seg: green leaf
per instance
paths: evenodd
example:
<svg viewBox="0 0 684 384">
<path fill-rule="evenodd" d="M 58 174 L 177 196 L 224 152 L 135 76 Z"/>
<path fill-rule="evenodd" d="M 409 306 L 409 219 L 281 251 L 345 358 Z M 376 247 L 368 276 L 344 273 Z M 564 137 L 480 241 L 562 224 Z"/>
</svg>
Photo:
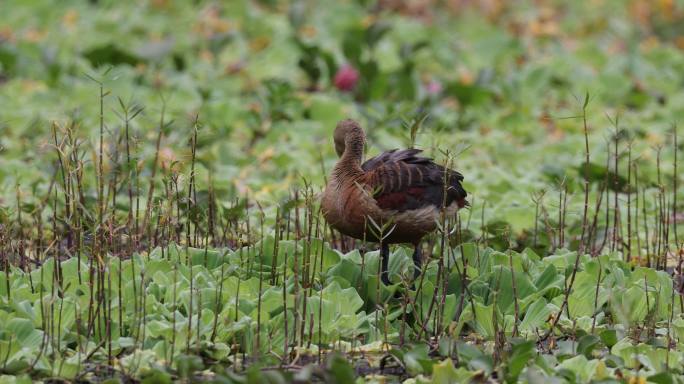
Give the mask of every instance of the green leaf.
<svg viewBox="0 0 684 384">
<path fill-rule="evenodd" d="M 459 360 L 467 363 L 474 359 L 483 355 L 483 352 L 475 346 L 471 344 L 462 342 L 458 342 L 457 349 Z"/>
<path fill-rule="evenodd" d="M 549 264 L 541 274 L 535 279 L 534 284 L 540 291 L 552 284 L 557 280 L 558 274 L 556 267 L 553 265 Z"/>
<path fill-rule="evenodd" d="M 471 360 L 468 364 L 468 368 L 474 371 L 481 371 L 488 375 L 492 373 L 494 369 L 494 361 L 492 356 L 482 355 Z"/>
<path fill-rule="evenodd" d="M 507 363 L 506 372 L 506 381 L 511 382 L 515 382 L 525 366 L 526 366 L 528 362 L 536 353 L 535 345 L 533 341 L 524 341 L 514 345 Z"/>
<path fill-rule="evenodd" d="M 578 174 L 583 177 L 587 177 L 590 182 L 602 185 L 606 185 L 610 190 L 620 192 L 631 192 L 631 187 L 626 178 L 622 175 L 617 175 L 612 170 L 608 170 L 605 166 L 594 163 L 582 163 L 581 165 L 577 166 Z"/>
<path fill-rule="evenodd" d="M 674 376 L 669 372 L 661 372 L 650 376 L 648 376 L 647 381 L 651 383 L 658 384 L 673 384 L 675 383 Z"/>
<path fill-rule="evenodd" d="M 601 368 L 599 367 L 604 363 L 599 360 L 589 360 L 583 355 L 579 355 L 568 359 L 559 364 L 556 371 L 565 370 L 572 372 L 574 381 L 577 382 L 590 382 Z"/>
<path fill-rule="evenodd" d="M 365 41 L 368 46 L 372 48 L 377 44 L 386 33 L 390 31 L 391 27 L 389 23 L 381 21 L 372 24 L 365 32 Z"/>
<path fill-rule="evenodd" d="M 192 377 L 194 373 L 205 368 L 201 358 L 197 356 L 193 355 L 179 355 L 175 360 L 176 366 L 180 376 L 181 377 L 186 379 Z"/>
<path fill-rule="evenodd" d="M 487 103 L 492 98 L 492 93 L 485 88 L 474 84 L 466 84 L 459 82 L 453 82 L 447 86 L 446 91 L 452 96 L 458 99 L 459 102 L 464 106 L 475 106 Z"/>
<path fill-rule="evenodd" d="M 15 339 L 24 347 L 37 351 L 41 346 L 43 335 L 43 331 L 37 330 L 33 327 L 33 322 L 27 319 L 15 318 L 9 321 L 6 326 L 14 335 Z"/>
<path fill-rule="evenodd" d="M 170 374 L 160 369 L 153 368 L 142 376 L 141 384 L 172 384 L 172 378 Z"/>
<path fill-rule="evenodd" d="M 361 270 L 360 266 L 353 262 L 347 259 L 344 259 L 330 269 L 328 271 L 327 275 L 330 277 L 336 277 L 344 279 L 347 282 L 348 286 L 356 287 L 359 282 L 361 278 Z"/>
<path fill-rule="evenodd" d="M 433 364 L 431 359 L 428 354 L 429 350 L 427 344 L 418 344 L 413 346 L 404 353 L 403 358 L 404 365 L 409 373 L 414 376 L 423 373 L 429 374 L 432 372 Z"/>
<path fill-rule="evenodd" d="M 474 317 L 474 327 L 477 332 L 484 337 L 488 339 L 492 339 L 495 335 L 494 316 L 496 316 L 495 312 L 495 308 L 493 304 L 487 305 L 479 303 L 475 303 L 474 306 L 475 310 Z"/>
<path fill-rule="evenodd" d="M 598 337 L 594 335 L 589 334 L 581 337 L 578 342 L 577 347 L 577 352 L 584 355 L 588 358 L 592 358 L 592 352 L 598 345 L 600 341 Z"/>
<path fill-rule="evenodd" d="M 467 383 L 476 375 L 476 372 L 471 372 L 463 368 L 455 368 L 451 359 L 447 358 L 441 362 L 434 364 L 432 370 L 433 374 L 431 383 L 438 384 Z"/>
<path fill-rule="evenodd" d="M 342 50 L 345 56 L 348 60 L 356 65 L 360 63 L 362 48 L 361 44 L 362 38 L 364 32 L 359 29 L 353 29 L 348 31 L 344 38 L 342 42 Z"/>
<path fill-rule="evenodd" d="M 519 326 L 519 330 L 522 332 L 532 334 L 538 329 L 542 328 L 553 311 L 548 307 L 547 302 L 544 298 L 539 298 L 528 307 L 524 317 Z"/>
<path fill-rule="evenodd" d="M 498 307 L 502 313 L 511 313 L 511 308 L 513 308 L 515 299 L 514 292 L 517 294 L 517 299 L 521 300 L 537 291 L 536 287 L 531 283 L 527 275 L 520 271 L 512 272 L 510 268 L 505 266 L 501 266 L 497 268 L 493 268 L 491 275 L 489 286 L 494 289 L 498 289 L 498 294 L 496 297 L 496 302 Z M 489 304 L 493 301 L 494 295 L 489 294 Z M 513 274 L 515 277 L 515 291 L 513 287 Z"/>
<path fill-rule="evenodd" d="M 105 65 L 117 65 L 126 64 L 132 66 L 134 66 L 143 61 L 139 57 L 119 47 L 113 43 L 108 43 L 108 44 L 91 48 L 83 53 L 83 56 L 89 60 L 93 66 L 97 67 Z"/>
<path fill-rule="evenodd" d="M 600 335 L 601 340 L 606 346 L 610 348 L 618 342 L 617 334 L 616 330 L 612 329 L 608 329 L 601 332 Z"/>
<path fill-rule="evenodd" d="M 347 359 L 343 356 L 334 352 L 328 359 L 326 365 L 328 374 L 325 376 L 328 378 L 328 382 L 341 384 L 352 383 L 354 382 L 355 375 L 353 370 Z"/>
</svg>

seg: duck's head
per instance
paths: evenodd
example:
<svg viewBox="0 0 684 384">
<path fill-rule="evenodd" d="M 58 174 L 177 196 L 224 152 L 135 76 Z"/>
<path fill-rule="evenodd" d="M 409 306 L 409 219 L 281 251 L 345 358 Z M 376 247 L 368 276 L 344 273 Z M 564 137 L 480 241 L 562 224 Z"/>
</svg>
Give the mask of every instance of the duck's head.
<svg viewBox="0 0 684 384">
<path fill-rule="evenodd" d="M 359 124 L 355 121 L 351 119 L 345 119 L 338 123 L 334 132 L 334 141 L 336 153 L 341 158 L 347 147 L 354 148 L 359 148 L 363 149 L 365 142 L 365 133 Z"/>
</svg>

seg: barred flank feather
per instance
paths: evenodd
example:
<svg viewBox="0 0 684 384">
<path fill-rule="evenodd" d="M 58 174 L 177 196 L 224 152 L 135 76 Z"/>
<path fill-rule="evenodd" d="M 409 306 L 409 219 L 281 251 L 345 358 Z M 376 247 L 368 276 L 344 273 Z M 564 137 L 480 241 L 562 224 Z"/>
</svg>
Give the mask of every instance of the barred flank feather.
<svg viewBox="0 0 684 384">
<path fill-rule="evenodd" d="M 361 167 L 364 172 L 365 182 L 375 191 L 374 197 L 380 208 L 394 210 L 400 212 L 423 208 L 430 205 L 440 208 L 443 204 L 448 207 L 455 202 L 461 207 L 467 204 L 465 199 L 467 195 L 461 184 L 463 177 L 459 172 L 445 168 L 433 162 L 430 158 L 418 156 L 422 151 L 415 149 L 396 150 L 394 149 L 383 153 L 363 163 Z M 445 185 L 447 183 L 446 194 L 446 199 L 444 199 Z"/>
</svg>

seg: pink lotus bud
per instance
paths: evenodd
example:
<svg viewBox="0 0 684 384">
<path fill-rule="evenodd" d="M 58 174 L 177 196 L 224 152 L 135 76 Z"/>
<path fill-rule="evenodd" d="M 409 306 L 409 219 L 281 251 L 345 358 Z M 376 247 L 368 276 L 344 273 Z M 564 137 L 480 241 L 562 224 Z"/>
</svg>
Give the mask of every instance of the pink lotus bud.
<svg viewBox="0 0 684 384">
<path fill-rule="evenodd" d="M 355 87 L 359 79 L 359 74 L 357 70 L 352 66 L 348 64 L 344 64 L 343 66 L 339 68 L 334 78 L 334 84 L 337 89 L 341 91 L 346 92 L 352 91 Z"/>
</svg>

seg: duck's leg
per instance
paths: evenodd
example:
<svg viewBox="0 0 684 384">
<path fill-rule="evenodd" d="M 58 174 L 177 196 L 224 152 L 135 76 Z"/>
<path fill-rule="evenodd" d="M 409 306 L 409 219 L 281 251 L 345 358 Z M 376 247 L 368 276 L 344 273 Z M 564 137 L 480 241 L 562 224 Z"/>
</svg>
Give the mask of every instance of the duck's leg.
<svg viewBox="0 0 684 384">
<path fill-rule="evenodd" d="M 382 243 L 380 252 L 381 262 L 381 281 L 386 285 L 390 285 L 388 273 L 389 248 L 389 245 L 386 243 Z"/>
<path fill-rule="evenodd" d="M 416 280 L 420 274 L 422 269 L 422 259 L 421 248 L 419 243 L 418 242 L 415 246 L 413 255 L 414 269 L 414 280 Z"/>
</svg>

